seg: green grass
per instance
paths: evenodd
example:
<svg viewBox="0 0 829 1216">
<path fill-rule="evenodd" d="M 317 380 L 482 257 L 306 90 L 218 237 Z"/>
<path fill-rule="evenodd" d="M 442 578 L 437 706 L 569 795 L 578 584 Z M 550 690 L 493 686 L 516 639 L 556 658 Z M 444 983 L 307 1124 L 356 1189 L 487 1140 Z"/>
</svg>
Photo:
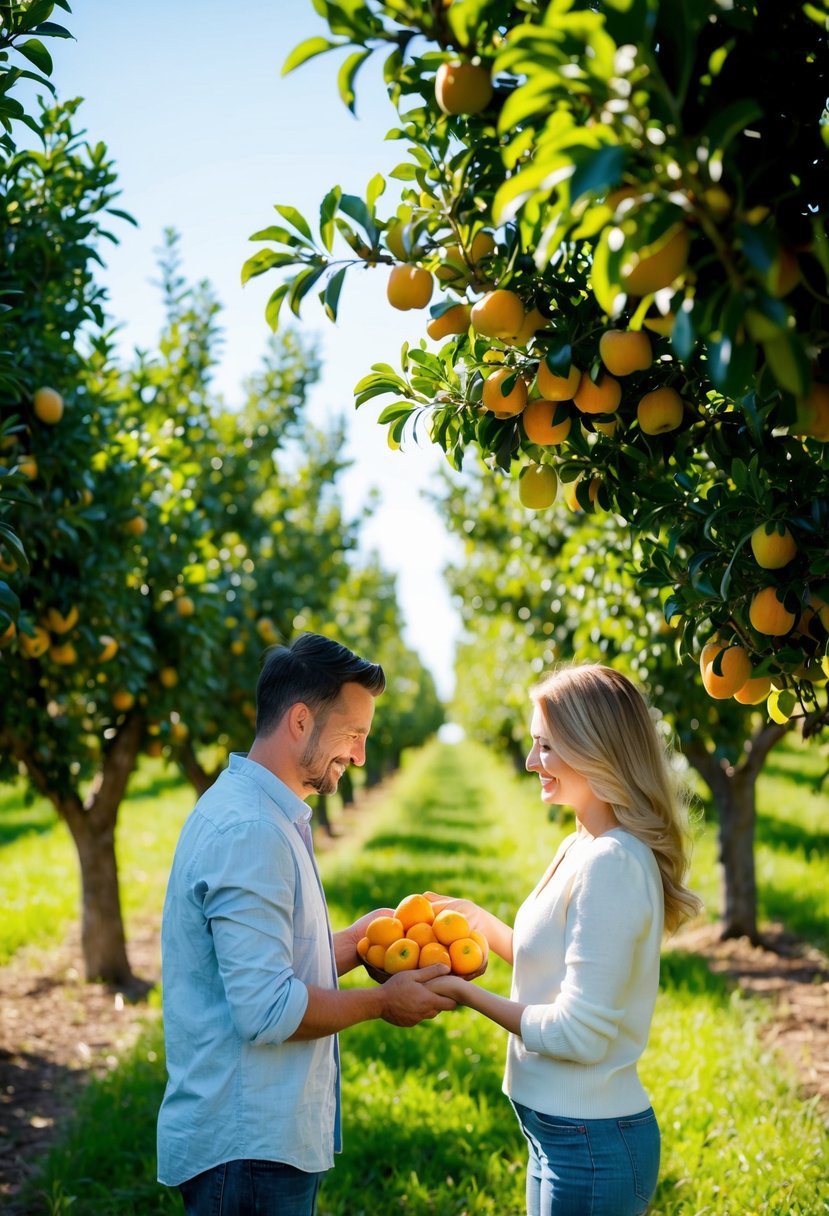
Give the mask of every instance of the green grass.
<svg viewBox="0 0 829 1216">
<path fill-rule="evenodd" d="M 698 958 L 668 949 L 652 1038 L 641 1069 L 663 1128 L 663 1163 L 653 1216 L 814 1216 L 827 1210 L 826 1132 L 812 1104 L 798 1100 L 794 1076 L 763 1046 L 759 1035 L 766 1010 L 733 994 Z M 500 1086 L 506 1036 L 500 1029 L 466 1009 L 406 1031 L 370 1022 L 342 1035 L 346 1148 L 321 1191 L 320 1216 L 518 1216 L 523 1210 L 524 1144 Z M 485 753 L 467 746 L 431 749 L 411 758 L 385 799 L 360 821 L 357 833 L 320 858 L 336 928 L 372 906 L 390 904 L 411 890 L 431 887 L 474 897 L 510 919 L 567 828 L 548 821 L 532 781 L 517 779 Z M 73 1216 L 137 1216 L 180 1211 L 178 1198 L 155 1184 L 155 1116 L 163 1087 L 163 1041 L 156 1021 L 115 1072 L 86 1089 L 64 1140 L 48 1159 L 26 1213 L 70 1211 Z M 508 991 L 509 969 L 495 958 L 482 982 L 503 993 Z M 345 982 L 365 982 L 361 972 Z"/>
</svg>

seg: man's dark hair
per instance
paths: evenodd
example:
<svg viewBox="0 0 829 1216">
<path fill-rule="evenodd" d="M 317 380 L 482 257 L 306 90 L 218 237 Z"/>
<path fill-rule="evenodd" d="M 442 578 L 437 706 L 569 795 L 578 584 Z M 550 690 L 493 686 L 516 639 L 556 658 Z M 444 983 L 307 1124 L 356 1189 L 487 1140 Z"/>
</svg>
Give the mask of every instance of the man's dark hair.
<svg viewBox="0 0 829 1216">
<path fill-rule="evenodd" d="M 322 635 L 304 632 L 287 645 L 274 647 L 266 655 L 256 688 L 256 734 L 264 736 L 272 732 L 292 705 L 303 702 L 317 715 L 336 701 L 344 684 L 357 682 L 375 697 L 383 692 L 386 683 L 383 668 L 360 657 L 345 646 Z"/>
</svg>

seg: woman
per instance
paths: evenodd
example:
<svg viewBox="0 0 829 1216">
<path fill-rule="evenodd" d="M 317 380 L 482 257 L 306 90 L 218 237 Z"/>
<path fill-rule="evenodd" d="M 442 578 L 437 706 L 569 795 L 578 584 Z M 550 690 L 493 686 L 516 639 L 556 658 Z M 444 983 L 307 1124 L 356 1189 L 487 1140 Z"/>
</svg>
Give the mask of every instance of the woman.
<svg viewBox="0 0 829 1216">
<path fill-rule="evenodd" d="M 573 807 L 577 825 L 516 915 L 514 929 L 470 901 L 428 894 L 437 912 L 448 906 L 463 912 L 473 928 L 486 934 L 492 949 L 514 967 L 511 995 L 507 1000 L 453 975 L 431 980 L 430 987 L 483 1014 L 510 1031 L 503 1088 L 512 1103 L 528 1145 L 527 1216 L 636 1216 L 645 1212 L 656 1188 L 660 1149 L 659 1127 L 637 1073 L 637 1062 L 646 1044 L 657 992 L 661 938 L 699 910 L 701 902 L 683 886 L 690 852 L 686 816 L 673 788 L 666 756 L 642 695 L 626 677 L 607 667 L 592 665 L 558 669 L 533 688 L 532 747 L 525 766 L 540 777 L 542 802 Z"/>
</svg>

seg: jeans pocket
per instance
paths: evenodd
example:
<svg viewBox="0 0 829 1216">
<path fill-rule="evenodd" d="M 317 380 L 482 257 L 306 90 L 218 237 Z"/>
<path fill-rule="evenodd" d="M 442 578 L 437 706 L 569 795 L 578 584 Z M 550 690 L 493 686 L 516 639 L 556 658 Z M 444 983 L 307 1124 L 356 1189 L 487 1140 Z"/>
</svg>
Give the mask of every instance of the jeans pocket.
<svg viewBox="0 0 829 1216">
<path fill-rule="evenodd" d="M 653 1197 L 658 1177 L 660 1157 L 660 1132 L 654 1112 L 650 1110 L 632 1118 L 621 1119 L 616 1122 L 629 1156 L 633 1175 L 634 1193 L 646 1206 Z"/>
</svg>

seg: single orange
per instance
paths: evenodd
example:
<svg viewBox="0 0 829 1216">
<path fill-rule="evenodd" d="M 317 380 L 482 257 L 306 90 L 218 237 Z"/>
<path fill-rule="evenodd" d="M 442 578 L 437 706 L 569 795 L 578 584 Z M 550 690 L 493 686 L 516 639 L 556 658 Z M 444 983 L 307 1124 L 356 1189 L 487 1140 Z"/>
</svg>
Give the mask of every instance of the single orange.
<svg viewBox="0 0 829 1216">
<path fill-rule="evenodd" d="M 366 935 L 372 945 L 378 944 L 387 947 L 404 936 L 404 929 L 402 923 L 394 917 L 386 916 L 380 916 L 373 919 L 366 928 Z"/>
<path fill-rule="evenodd" d="M 365 956 L 365 961 L 371 966 L 378 969 L 383 969 L 387 947 L 380 944 L 376 944 L 369 946 Z"/>
<path fill-rule="evenodd" d="M 360 958 L 365 959 L 371 944 L 367 937 L 362 937 L 358 943 L 356 949 Z"/>
<path fill-rule="evenodd" d="M 555 446 L 561 444 L 568 435 L 571 428 L 571 417 L 567 414 L 558 422 L 553 422 L 560 403 L 538 398 L 528 404 L 522 414 L 522 422 L 527 437 L 531 442 L 541 445 Z"/>
<path fill-rule="evenodd" d="M 433 930 L 438 942 L 446 946 L 457 940 L 469 936 L 470 927 L 465 915 L 448 908 L 438 913 L 433 923 Z"/>
<path fill-rule="evenodd" d="M 573 398 L 578 389 L 582 376 L 582 371 L 572 364 L 567 376 L 558 376 L 550 370 L 545 360 L 542 360 L 538 368 L 536 381 L 538 389 L 544 399 L 554 401 L 569 400 Z"/>
<path fill-rule="evenodd" d="M 603 371 L 595 383 L 587 374 L 582 377 L 573 399 L 576 405 L 582 412 L 591 414 L 598 413 L 613 413 L 618 407 L 621 401 L 622 389 L 619 381 Z"/>
<path fill-rule="evenodd" d="M 388 974 L 395 974 L 401 971 L 415 969 L 418 965 L 420 953 L 420 948 L 417 943 L 407 938 L 403 938 L 389 945 L 385 953 L 383 968 Z"/>
<path fill-rule="evenodd" d="M 478 944 L 482 951 L 484 962 L 489 954 L 489 944 L 487 939 L 484 934 L 474 930 L 469 933 L 470 938 Z"/>
<path fill-rule="evenodd" d="M 449 952 L 445 946 L 436 941 L 424 945 L 421 949 L 419 963 L 422 968 L 436 964 L 442 964 L 451 968 L 451 960 Z"/>
<path fill-rule="evenodd" d="M 437 940 L 431 925 L 423 922 L 420 922 L 409 927 L 406 932 L 406 937 L 415 942 L 422 947 Z"/>
<path fill-rule="evenodd" d="M 483 963 L 483 952 L 479 944 L 470 937 L 465 937 L 454 941 L 449 946 L 449 953 L 453 972 L 460 975 L 465 975 L 479 970 Z"/>
<path fill-rule="evenodd" d="M 422 922 L 429 926 L 434 921 L 435 915 L 431 902 L 424 895 L 415 893 L 407 896 L 400 902 L 394 912 L 394 917 L 399 920 L 403 927 L 404 931 L 408 931 L 410 927 Z"/>
</svg>

